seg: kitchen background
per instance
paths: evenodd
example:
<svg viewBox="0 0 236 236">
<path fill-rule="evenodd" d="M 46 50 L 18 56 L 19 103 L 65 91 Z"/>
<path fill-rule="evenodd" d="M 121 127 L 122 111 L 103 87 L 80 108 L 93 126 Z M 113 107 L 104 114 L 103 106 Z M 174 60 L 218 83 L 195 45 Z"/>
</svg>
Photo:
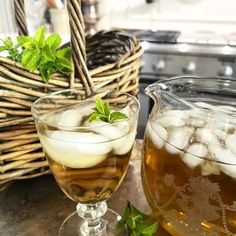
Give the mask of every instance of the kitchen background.
<svg viewBox="0 0 236 236">
<path fill-rule="evenodd" d="M 234 29 L 236 22 L 236 2 L 233 0 L 172 0 L 82 0 L 82 3 L 85 17 L 88 24 L 96 24 L 96 29 L 108 29 L 112 27 L 148 29 L 154 30 L 159 29 L 164 29 L 179 30 L 187 32 L 191 32 L 194 30 L 208 30 L 227 34 L 234 33 Z M 45 11 L 48 5 L 54 10 L 57 8 L 58 12 L 63 12 L 63 2 L 67 2 L 64 0 L 25 0 L 27 8 L 28 23 L 32 31 L 34 25 L 45 23 Z M 12 4 L 12 0 L 0 0 L 0 33 L 5 33 L 14 32 L 14 21 L 11 13 L 13 8 Z M 55 2 L 55 4 L 50 4 L 50 2 Z M 63 21 L 64 17 L 59 20 Z"/>
<path fill-rule="evenodd" d="M 236 0 L 125 0 L 82 0 L 82 7 L 86 24 L 87 32 L 92 34 L 101 29 L 120 28 L 124 29 L 136 35 L 142 42 L 145 52 L 142 58 L 142 66 L 140 74 L 140 88 L 139 99 L 141 103 L 141 113 L 139 124 L 138 137 L 142 137 L 148 114 L 152 105 L 150 100 L 144 93 L 144 88 L 158 79 L 179 75 L 219 76 L 236 77 Z M 60 33 L 65 42 L 69 40 L 69 28 L 67 12 L 64 5 L 66 1 L 58 0 L 25 0 L 29 32 L 33 33 L 38 26 L 44 24 L 48 32 L 54 32 Z M 13 7 L 12 0 L 0 0 L 0 35 L 8 35 L 15 34 L 15 25 L 13 15 Z"/>
</svg>

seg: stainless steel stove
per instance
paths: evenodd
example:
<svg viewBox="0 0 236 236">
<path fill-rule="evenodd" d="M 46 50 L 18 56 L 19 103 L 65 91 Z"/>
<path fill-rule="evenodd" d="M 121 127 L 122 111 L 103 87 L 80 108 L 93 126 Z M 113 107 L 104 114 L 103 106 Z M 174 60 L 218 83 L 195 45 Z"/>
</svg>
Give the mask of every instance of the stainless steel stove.
<svg viewBox="0 0 236 236">
<path fill-rule="evenodd" d="M 236 47 L 232 44 L 236 41 L 230 41 L 225 37 L 208 33 L 194 34 L 193 33 L 192 38 L 188 35 L 188 37 L 176 31 L 157 31 L 155 32 L 150 31 L 142 33 L 137 33 L 137 37 L 140 39 L 145 50 L 142 60 L 143 61 L 141 73 L 141 79 L 145 78 L 153 80 L 163 77 L 167 77 L 177 75 L 188 75 L 186 74 L 205 76 L 228 76 L 232 77 L 236 76 Z M 150 34 L 150 41 L 148 38 L 148 34 Z"/>
<path fill-rule="evenodd" d="M 139 99 L 141 103 L 141 109 L 138 136 L 142 137 L 145 126 L 146 125 L 147 117 L 152 105 L 150 100 L 144 93 L 144 88 L 157 80 L 178 75 L 218 76 L 236 77 L 236 45 L 236 37 L 232 36 L 227 38 L 226 36 L 208 32 L 198 32 L 191 34 L 184 34 L 177 31 L 135 31 L 131 33 L 136 35 L 142 43 L 145 50 L 142 60 L 142 65 L 140 73 L 140 88 Z"/>
</svg>

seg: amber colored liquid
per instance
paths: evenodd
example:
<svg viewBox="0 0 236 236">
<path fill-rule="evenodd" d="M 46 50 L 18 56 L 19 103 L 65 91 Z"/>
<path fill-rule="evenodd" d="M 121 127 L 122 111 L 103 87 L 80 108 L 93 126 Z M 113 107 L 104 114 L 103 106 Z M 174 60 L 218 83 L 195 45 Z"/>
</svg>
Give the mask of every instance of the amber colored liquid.
<svg viewBox="0 0 236 236">
<path fill-rule="evenodd" d="M 123 155 L 117 155 L 110 153 L 108 154 L 106 159 L 96 166 L 89 168 L 70 168 L 60 164 L 55 161 L 46 154 L 51 169 L 57 182 L 63 191 L 68 197 L 74 201 L 82 203 L 94 203 L 108 199 L 120 184 L 127 170 L 128 166 L 129 159 L 131 154 L 131 149 L 127 154 Z"/>
<path fill-rule="evenodd" d="M 142 168 L 142 178 L 145 194 L 153 212 L 153 215 L 170 234 L 176 236 L 186 236 L 236 235 L 236 203 L 233 208 L 234 201 L 236 201 L 236 180 L 235 180 L 221 172 L 217 175 L 213 174 L 206 176 L 202 176 L 201 171 L 201 165 L 192 169 L 183 162 L 179 154 L 172 154 L 166 151 L 165 148 L 159 149 L 155 146 L 146 133 L 143 153 Z M 205 185 L 207 184 L 189 184 L 191 180 L 198 177 L 204 182 L 205 180 L 215 184 Z M 168 184 L 165 178 L 170 175 L 172 179 Z"/>
</svg>

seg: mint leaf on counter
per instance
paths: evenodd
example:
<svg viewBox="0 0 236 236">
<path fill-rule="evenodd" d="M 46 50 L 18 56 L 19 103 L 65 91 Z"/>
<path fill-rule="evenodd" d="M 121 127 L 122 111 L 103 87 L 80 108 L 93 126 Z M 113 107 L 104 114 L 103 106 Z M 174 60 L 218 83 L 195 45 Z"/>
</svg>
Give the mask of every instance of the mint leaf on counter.
<svg viewBox="0 0 236 236">
<path fill-rule="evenodd" d="M 158 224 L 155 222 L 154 224 L 153 222 L 149 216 L 143 213 L 136 208 L 129 202 L 128 202 L 124 212 L 120 221 L 118 222 L 117 227 L 119 229 L 126 227 L 128 228 L 129 234 L 131 236 L 152 236 L 157 230 Z"/>
<path fill-rule="evenodd" d="M 96 105 L 94 109 L 93 107 L 94 112 L 90 114 L 89 119 L 88 117 L 89 122 L 96 121 L 94 120 L 99 120 L 110 123 L 114 122 L 116 120 L 122 119 L 126 119 L 129 117 L 125 114 L 120 112 L 110 112 L 110 109 L 109 104 L 104 102 L 100 97 L 96 97 Z"/>
</svg>

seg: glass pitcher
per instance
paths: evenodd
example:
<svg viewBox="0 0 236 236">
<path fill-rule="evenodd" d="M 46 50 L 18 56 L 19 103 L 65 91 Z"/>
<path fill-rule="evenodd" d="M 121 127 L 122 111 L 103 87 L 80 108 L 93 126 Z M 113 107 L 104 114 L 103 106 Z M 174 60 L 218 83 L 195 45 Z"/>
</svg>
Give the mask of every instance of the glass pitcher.
<svg viewBox="0 0 236 236">
<path fill-rule="evenodd" d="M 228 78 L 216 77 L 207 78 L 203 77 L 184 76 L 159 81 L 147 87 L 146 92 L 154 101 L 154 106 L 152 110 L 146 127 L 142 158 L 142 178 L 145 194 L 152 209 L 153 215 L 157 220 L 171 235 L 180 236 L 187 236 L 236 235 L 236 80 Z"/>
</svg>

